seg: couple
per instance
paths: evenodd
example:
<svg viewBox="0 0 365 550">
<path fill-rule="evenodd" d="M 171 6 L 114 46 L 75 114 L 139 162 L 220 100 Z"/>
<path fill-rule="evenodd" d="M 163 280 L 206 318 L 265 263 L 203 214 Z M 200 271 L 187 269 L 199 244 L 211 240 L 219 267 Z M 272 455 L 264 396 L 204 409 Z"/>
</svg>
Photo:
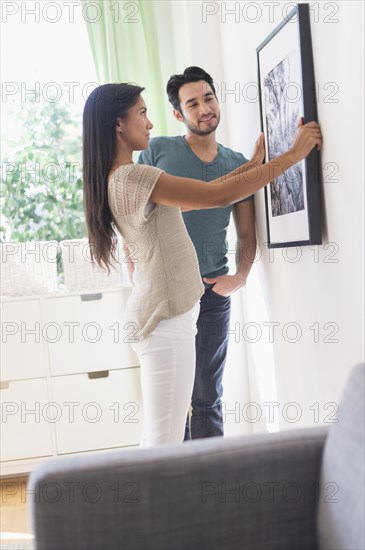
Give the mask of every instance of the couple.
<svg viewBox="0 0 365 550">
<path fill-rule="evenodd" d="M 92 258 L 108 270 L 114 256 L 117 231 L 122 236 L 135 271 L 133 288 L 124 313 L 125 329 L 139 358 L 144 411 L 144 427 L 141 446 L 181 443 L 183 439 L 222 435 L 221 384 L 227 348 L 231 293 L 244 285 L 253 260 L 242 254 L 237 263 L 237 273 L 229 277 L 224 247 L 230 214 L 233 209 L 239 241 L 255 244 L 254 218 L 252 195 L 286 170 L 306 157 L 314 147 L 320 148 L 322 143 L 321 130 L 316 122 L 300 123 L 292 146 L 288 151 L 265 164 L 263 134 L 256 141 L 253 158 L 249 163 L 242 155 L 215 143 L 215 130 L 219 122 L 219 106 L 212 78 L 199 67 L 190 67 L 181 75 L 172 76 L 167 85 L 167 92 L 176 118 L 187 126 L 186 137 L 156 138 L 149 143 L 152 126 L 142 94 L 144 88 L 128 84 L 106 84 L 95 89 L 86 101 L 83 117 L 84 208 Z M 137 165 L 132 161 L 133 151 L 142 151 Z M 191 433 L 187 415 L 192 403 Z"/>
</svg>

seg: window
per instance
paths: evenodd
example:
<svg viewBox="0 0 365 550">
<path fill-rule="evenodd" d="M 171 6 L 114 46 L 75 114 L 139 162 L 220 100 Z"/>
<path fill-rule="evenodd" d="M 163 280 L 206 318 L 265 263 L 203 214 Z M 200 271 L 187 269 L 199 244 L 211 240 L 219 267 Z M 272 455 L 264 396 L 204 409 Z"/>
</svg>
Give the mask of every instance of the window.
<svg viewBox="0 0 365 550">
<path fill-rule="evenodd" d="M 2 162 L 1 202 L 2 210 L 1 241 L 17 241 L 80 238 L 85 235 L 82 207 L 82 193 L 81 174 L 82 128 L 81 119 L 84 102 L 88 95 L 96 86 L 96 76 L 86 29 L 80 6 L 75 3 L 41 2 L 7 2 L 2 11 L 2 121 L 1 137 Z"/>
</svg>

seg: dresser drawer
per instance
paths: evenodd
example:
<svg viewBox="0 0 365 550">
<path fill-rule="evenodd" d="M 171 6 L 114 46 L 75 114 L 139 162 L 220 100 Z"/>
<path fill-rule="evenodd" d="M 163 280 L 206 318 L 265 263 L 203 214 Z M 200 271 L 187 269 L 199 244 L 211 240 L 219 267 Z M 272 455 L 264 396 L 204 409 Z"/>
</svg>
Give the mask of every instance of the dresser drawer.
<svg viewBox="0 0 365 550">
<path fill-rule="evenodd" d="M 138 358 L 130 346 L 128 338 L 123 328 L 123 313 L 130 291 L 117 291 L 115 292 L 89 294 L 50 298 L 45 300 L 45 313 L 48 330 L 47 339 L 52 376 L 98 371 L 108 368 L 108 370 L 126 368 L 138 366 Z"/>
<path fill-rule="evenodd" d="M 42 325 L 40 305 L 39 300 L 25 300 L 23 301 L 6 301 L 2 303 L 1 310 L 1 380 L 18 380 L 30 378 L 46 377 L 46 356 L 42 331 Z"/>
<path fill-rule="evenodd" d="M 1 461 L 5 461 L 52 455 L 52 443 L 51 426 L 55 418 L 55 409 L 49 400 L 46 379 L 36 379 L 38 380 L 12 381 L 7 384 L 3 383 L 0 391 L 1 407 Z"/>
<path fill-rule="evenodd" d="M 57 453 L 60 454 L 132 445 L 138 444 L 141 436 L 143 417 L 139 367 L 130 369 L 112 370 L 97 373 L 89 373 L 56 377 L 52 377 L 52 398 L 59 406 L 62 413 L 59 419 L 55 425 L 56 429 Z"/>
</svg>

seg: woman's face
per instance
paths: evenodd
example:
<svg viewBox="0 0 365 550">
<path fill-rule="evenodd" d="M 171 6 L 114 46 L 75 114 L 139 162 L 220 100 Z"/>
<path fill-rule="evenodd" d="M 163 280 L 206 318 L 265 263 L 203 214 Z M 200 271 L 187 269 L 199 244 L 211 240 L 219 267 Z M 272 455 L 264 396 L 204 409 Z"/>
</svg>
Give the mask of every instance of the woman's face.
<svg viewBox="0 0 365 550">
<path fill-rule="evenodd" d="M 122 119 L 118 118 L 117 128 L 119 139 L 125 143 L 130 149 L 137 151 L 147 149 L 150 136 L 150 130 L 154 127 L 147 116 L 147 110 L 146 105 L 142 97 L 140 96 L 136 104 L 128 110 L 128 116 Z"/>
</svg>

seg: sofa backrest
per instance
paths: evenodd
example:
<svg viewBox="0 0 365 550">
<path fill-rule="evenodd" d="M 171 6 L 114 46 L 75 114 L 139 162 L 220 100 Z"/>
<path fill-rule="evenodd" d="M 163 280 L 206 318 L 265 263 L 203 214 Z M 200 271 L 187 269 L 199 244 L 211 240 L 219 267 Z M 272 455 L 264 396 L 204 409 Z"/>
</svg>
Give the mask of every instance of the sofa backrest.
<svg viewBox="0 0 365 550">
<path fill-rule="evenodd" d="M 364 402 L 364 364 L 354 367 L 345 386 L 340 403 L 337 418 L 338 422 L 332 425 L 326 443 L 323 456 L 320 485 L 318 515 L 318 530 L 319 546 L 321 550 L 352 550 L 365 548 L 364 533 L 364 426 L 365 407 Z"/>
</svg>

